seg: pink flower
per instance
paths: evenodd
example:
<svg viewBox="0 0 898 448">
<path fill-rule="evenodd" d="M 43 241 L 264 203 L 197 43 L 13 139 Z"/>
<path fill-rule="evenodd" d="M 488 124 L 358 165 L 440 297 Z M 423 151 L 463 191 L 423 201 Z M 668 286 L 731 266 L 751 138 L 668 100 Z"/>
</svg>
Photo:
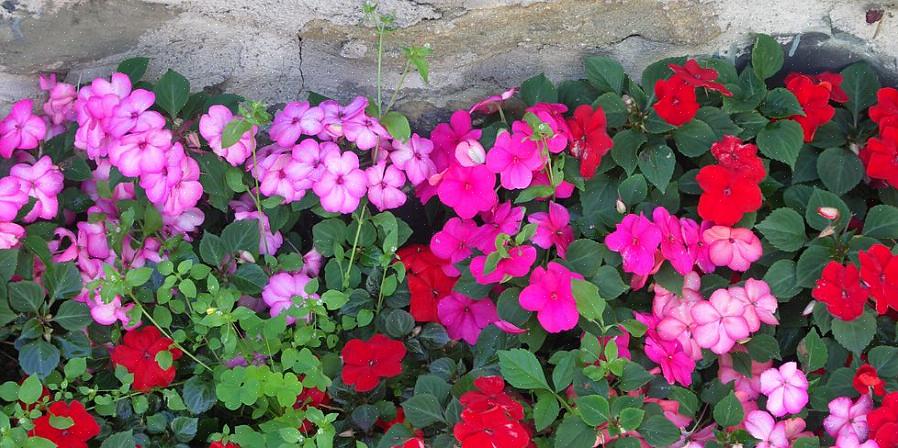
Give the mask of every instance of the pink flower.
<svg viewBox="0 0 898 448">
<path fill-rule="evenodd" d="M 744 316 L 749 325 L 750 332 L 754 332 L 758 331 L 762 322 L 771 325 L 778 325 L 778 321 L 775 315 L 778 305 L 777 299 L 771 294 L 768 284 L 764 280 L 747 279 L 744 287 L 730 287 L 729 291 L 732 296 L 745 304 L 745 312 Z"/>
<path fill-rule="evenodd" d="M 579 319 L 579 314 L 572 290 L 572 279 L 583 279 L 579 274 L 573 273 L 563 266 L 554 262 L 549 262 L 546 269 L 541 266 L 536 267 L 530 277 L 530 284 L 521 291 L 519 298 L 520 304 L 523 309 L 536 312 L 538 320 L 543 328 L 550 333 L 556 333 L 569 330 L 575 327 Z"/>
<path fill-rule="evenodd" d="M 724 226 L 714 226 L 702 233 L 703 242 L 708 246 L 710 261 L 716 266 L 726 266 L 735 271 L 747 271 L 752 263 L 760 258 L 763 252 L 761 243 L 757 236 L 750 230 L 742 228 L 732 228 Z"/>
<path fill-rule="evenodd" d="M 867 415 L 873 407 L 873 403 L 869 394 L 861 395 L 854 403 L 848 396 L 837 397 L 828 403 L 829 415 L 823 420 L 823 426 L 830 436 L 839 440 L 852 437 L 858 441 L 867 439 L 868 433 Z"/>
<path fill-rule="evenodd" d="M 200 133 L 215 153 L 223 158 L 233 166 L 239 166 L 251 155 L 256 146 L 255 135 L 259 129 L 254 125 L 251 130 L 244 133 L 234 145 L 226 148 L 222 147 L 222 135 L 227 125 L 235 118 L 233 114 L 225 105 L 212 105 L 207 113 L 201 116 L 199 126 Z"/>
<path fill-rule="evenodd" d="M 700 226 L 694 221 L 687 218 L 681 218 L 681 226 L 684 230 L 684 238 L 689 248 L 690 253 L 695 257 L 697 266 L 705 273 L 710 273 L 714 271 L 716 267 L 710 258 L 709 246 L 703 240 L 703 236 L 704 232 L 714 226 L 710 221 L 703 221 Z"/>
<path fill-rule="evenodd" d="M 723 385 L 734 381 L 734 390 L 747 400 L 755 400 L 760 394 L 760 375 L 772 366 L 772 361 L 760 362 L 751 361 L 751 376 L 747 377 L 735 369 L 734 365 L 734 361 L 731 353 L 737 352 L 742 353 L 747 353 L 747 349 L 741 345 L 736 345 L 730 353 L 720 355 L 718 362 L 719 366 L 718 371 L 718 379 Z"/>
<path fill-rule="evenodd" d="M 449 267 L 451 268 L 447 275 L 457 275 L 458 271 L 453 265 L 467 258 L 471 255 L 471 240 L 478 230 L 476 223 L 471 220 L 464 220 L 457 217 L 452 217 L 444 225 L 442 229 L 433 236 L 430 243 L 430 247 L 433 253 L 438 257 L 450 262 Z"/>
<path fill-rule="evenodd" d="M 623 268 L 625 272 L 629 272 L 639 275 L 648 275 L 654 267 L 654 255 L 662 238 L 662 234 L 658 227 L 642 215 L 629 214 L 618 224 L 614 232 L 606 236 L 605 243 L 610 250 L 621 254 L 623 261 Z"/>
<path fill-rule="evenodd" d="M 25 235 L 25 229 L 17 224 L 9 222 L 0 222 L 0 249 L 9 249 L 15 247 Z"/>
<path fill-rule="evenodd" d="M 272 124 L 269 130 L 270 137 L 280 146 L 286 148 L 293 146 L 302 135 L 314 136 L 322 132 L 323 128 L 322 121 L 324 117 L 323 111 L 318 107 L 310 107 L 309 102 L 303 101 L 301 102 L 290 102 L 285 105 L 284 109 L 276 113 Z"/>
<path fill-rule="evenodd" d="M 252 166 L 251 162 L 247 162 L 248 168 L 259 181 L 259 192 L 267 196 L 281 196 L 284 204 L 300 200 L 305 196 L 306 188 L 296 188 L 306 186 L 295 181 L 292 176 L 293 172 L 288 172 L 295 163 L 289 148 L 272 145 L 262 149 L 256 158 L 260 161 L 257 166 Z"/>
<path fill-rule="evenodd" d="M 758 448 L 789 448 L 790 445 L 786 435 L 785 426 L 782 422 L 776 422 L 771 415 L 764 411 L 757 410 L 749 413 L 745 420 L 745 426 L 747 431 L 761 443 L 754 445 Z"/>
<path fill-rule="evenodd" d="M 131 92 L 129 96 L 121 100 L 118 105 L 107 119 L 106 130 L 112 137 L 119 138 L 130 132 L 141 133 L 154 129 L 162 129 L 165 124 L 165 119 L 160 113 L 147 110 L 155 103 L 155 93 L 146 90 L 138 89 Z"/>
<path fill-rule="evenodd" d="M 476 142 L 480 140 L 482 130 L 472 128 L 471 114 L 462 110 L 457 110 L 451 115 L 449 123 L 441 123 L 435 126 L 431 133 L 431 139 L 436 150 L 430 155 L 433 161 L 437 171 L 444 171 L 450 164 L 450 159 L 453 155 L 457 155 L 460 147 L 464 142 L 468 141 L 468 147 L 463 149 L 477 148 L 470 142 Z M 463 164 L 459 159 L 463 166 L 472 166 Z"/>
<path fill-rule="evenodd" d="M 682 350 L 681 344 L 676 341 L 669 341 L 648 337 L 645 342 L 644 350 L 647 357 L 660 366 L 664 377 L 670 385 L 677 382 L 686 387 L 690 386 L 692 381 L 691 375 L 695 367 L 695 360 Z"/>
<path fill-rule="evenodd" d="M 547 147 L 550 153 L 560 153 L 566 148 L 571 135 L 569 128 L 563 114 L 568 110 L 566 106 L 561 104 L 538 103 L 526 109 L 526 111 L 534 114 L 541 121 L 549 126 L 553 135 L 547 142 Z M 529 138 L 533 132 L 529 126 L 522 126 L 525 135 Z"/>
<path fill-rule="evenodd" d="M 311 188 L 314 184 L 320 180 L 325 170 L 324 161 L 332 154 L 340 155 L 340 148 L 335 143 L 329 142 L 320 142 L 310 139 L 305 139 L 292 148 L 292 157 L 293 161 L 284 168 L 284 172 L 294 185 L 294 189 L 306 189 Z"/>
<path fill-rule="evenodd" d="M 24 191 L 18 178 L 13 176 L 8 176 L 0 179 L 0 222 L 10 222 L 15 219 L 19 211 L 24 205 L 28 203 L 28 193 Z"/>
<path fill-rule="evenodd" d="M 183 235 L 186 241 L 191 241 L 190 233 L 195 231 L 204 221 L 205 215 L 199 208 L 193 207 L 176 216 L 163 214 L 163 222 L 165 226 L 165 230 L 170 234 L 175 235 Z"/>
<path fill-rule="evenodd" d="M 696 325 L 693 335 L 699 346 L 709 349 L 717 354 L 723 354 L 728 352 L 736 342 L 747 338 L 750 334 L 748 323 L 744 317 L 744 310 L 745 306 L 743 302 L 731 296 L 727 289 L 718 289 L 713 293 L 708 301 L 702 301 L 692 306 L 691 315 Z"/>
<path fill-rule="evenodd" d="M 309 294 L 304 290 L 310 279 L 306 274 L 298 273 L 293 274 L 282 272 L 270 277 L 268 283 L 262 291 L 262 299 L 270 308 L 269 312 L 272 317 L 276 317 L 286 310 L 290 309 L 295 305 L 300 305 L 307 300 L 318 300 L 318 294 Z M 287 322 L 292 325 L 297 320 L 291 316 L 287 316 Z M 294 301 L 295 297 L 303 300 Z"/>
<path fill-rule="evenodd" d="M 766 407 L 774 416 L 778 417 L 788 414 L 799 413 L 809 401 L 807 392 L 808 382 L 804 373 L 800 370 L 795 362 L 789 362 L 782 365 L 777 369 L 772 367 L 760 375 L 760 391 L 768 397 Z"/>
<path fill-rule="evenodd" d="M 58 166 L 54 165 L 49 156 L 44 156 L 32 165 L 22 163 L 13 166 L 10 171 L 10 176 L 19 178 L 21 190 L 37 201 L 34 206 L 23 219 L 27 223 L 33 222 L 39 218 L 44 219 L 51 219 L 56 216 L 58 209 L 58 195 L 63 189 L 64 177 Z"/>
<path fill-rule="evenodd" d="M 661 232 L 662 238 L 660 246 L 662 255 L 668 260 L 676 271 L 683 276 L 692 271 L 695 260 L 694 254 L 690 252 L 686 239 L 686 232 L 693 233 L 688 224 L 684 228 L 682 220 L 670 215 L 668 211 L 662 207 L 656 207 L 653 212 L 653 222 Z"/>
<path fill-rule="evenodd" d="M 518 132 L 511 134 L 507 132 L 500 132 L 493 147 L 486 156 L 486 166 L 494 173 L 500 174 L 500 184 L 507 189 L 523 189 L 529 186 L 533 177 L 533 171 L 537 171 L 542 167 L 544 162 L 542 156 L 535 143 L 522 133 Z"/>
<path fill-rule="evenodd" d="M 417 185 L 423 182 L 436 172 L 435 166 L 430 159 L 430 155 L 433 150 L 433 143 L 429 140 L 422 138 L 417 134 L 413 134 L 406 143 L 398 140 L 393 141 L 393 150 L 390 154 L 391 161 L 400 169 L 405 171 L 410 183 Z"/>
<path fill-rule="evenodd" d="M 148 199 L 159 208 L 164 215 L 179 215 L 196 206 L 203 193 L 203 187 L 199 181 L 200 171 L 198 163 L 192 158 L 186 155 L 180 143 L 175 143 L 166 155 L 167 160 L 163 172 L 145 174 L 141 176 L 140 183 L 147 193 Z"/>
<path fill-rule="evenodd" d="M 387 130 L 382 126 L 376 118 L 368 116 L 364 111 L 364 106 L 361 112 L 343 120 L 343 133 L 347 140 L 356 144 L 359 149 L 366 150 L 373 148 L 382 140 L 388 139 L 391 137 Z M 367 107 L 367 99 L 361 96 L 365 101 L 365 107 Z"/>
<path fill-rule="evenodd" d="M 478 338 L 483 328 L 499 320 L 495 304 L 488 298 L 476 300 L 457 292 L 453 292 L 442 298 L 437 305 L 437 311 L 440 323 L 444 325 L 450 338 L 454 340 L 463 340 L 472 346 L 476 344 Z"/>
<path fill-rule="evenodd" d="M 464 167 L 456 165 L 449 168 L 438 187 L 438 195 L 442 203 L 451 207 L 461 217 L 467 219 L 473 218 L 478 212 L 491 210 L 497 203 L 498 197 L 494 189 L 495 185 L 495 175 L 484 166 Z"/>
<path fill-rule="evenodd" d="M 159 173 L 165 168 L 166 160 L 166 154 L 172 144 L 172 133 L 166 129 L 152 129 L 142 133 L 124 135 L 116 144 L 109 147 L 109 160 L 124 176 L 136 177 L 142 174 Z"/>
<path fill-rule="evenodd" d="M 303 266 L 301 272 L 310 277 L 314 277 L 318 275 L 323 263 L 323 257 L 315 248 L 311 248 L 303 257 Z"/>
<path fill-rule="evenodd" d="M 317 106 L 322 110 L 324 117 L 321 121 L 325 129 L 317 136 L 321 139 L 335 139 L 344 136 L 344 126 L 346 122 L 364 116 L 368 103 L 367 98 L 360 96 L 345 106 L 342 106 L 334 100 L 325 100 Z"/>
<path fill-rule="evenodd" d="M 486 160 L 486 151 L 478 140 L 474 139 L 467 139 L 458 143 L 454 153 L 456 161 L 461 165 L 465 167 L 483 164 Z"/>
<path fill-rule="evenodd" d="M 511 201 L 506 201 L 496 206 L 493 210 L 481 213 L 480 216 L 485 224 L 478 229 L 472 240 L 472 245 L 482 252 L 487 253 L 495 251 L 496 247 L 495 245 L 497 236 L 501 233 L 512 236 L 518 234 L 525 212 L 525 207 L 512 207 Z"/>
<path fill-rule="evenodd" d="M 525 245 L 511 248 L 508 252 L 510 257 L 501 259 L 494 270 L 488 274 L 484 274 L 486 260 L 488 256 L 482 255 L 474 258 L 471 263 L 470 267 L 470 271 L 477 282 L 483 285 L 503 282 L 510 278 L 521 277 L 527 274 L 535 261 L 537 254 L 536 249 L 531 246 Z"/>
<path fill-rule="evenodd" d="M 570 197 L 573 193 L 575 186 L 569 182 L 563 180 L 555 187 L 554 194 L 555 199 L 565 199 Z M 533 180 L 530 185 L 530 187 L 540 185 L 551 186 L 551 183 L 544 170 L 533 173 Z M 541 197 L 537 197 L 537 200 L 542 201 L 553 195 L 548 195 Z"/>
<path fill-rule="evenodd" d="M 509 99 L 515 95 L 519 90 L 516 86 L 503 92 L 499 95 L 493 95 L 486 98 L 475 104 L 470 109 L 468 114 L 476 112 L 474 111 L 485 113 L 493 113 L 498 108 L 500 103 Z"/>
<path fill-rule="evenodd" d="M 573 241 L 573 231 L 569 224 L 570 217 L 567 209 L 563 206 L 554 202 L 550 202 L 548 208 L 548 212 L 539 212 L 531 214 L 528 218 L 528 222 L 537 224 L 537 228 L 532 239 L 535 245 L 544 249 L 548 249 L 554 246 L 559 257 L 565 258 L 567 246 Z"/>
<path fill-rule="evenodd" d="M 108 326 L 120 322 L 128 329 L 134 328 L 140 323 L 135 321 L 134 325 L 130 325 L 130 319 L 127 313 L 134 307 L 134 303 L 122 307 L 121 296 L 115 295 L 110 303 L 105 303 L 98 292 L 89 293 L 86 302 L 90 310 L 91 316 L 95 322 L 101 325 Z"/>
<path fill-rule="evenodd" d="M 365 171 L 368 183 L 368 197 L 371 203 L 381 211 L 398 208 L 406 202 L 406 195 L 401 189 L 405 182 L 405 175 L 393 165 L 388 165 L 383 161 L 369 168 Z"/>
<path fill-rule="evenodd" d="M 40 89 L 48 92 L 48 97 L 42 108 L 44 112 L 48 117 L 53 125 L 61 125 L 65 122 L 70 121 L 74 121 L 76 117 L 75 108 L 75 101 L 77 97 L 77 92 L 74 85 L 66 83 L 60 83 L 56 82 L 55 73 L 48 76 L 40 75 Z"/>
<path fill-rule="evenodd" d="M 14 149 L 33 149 L 38 147 L 40 141 L 45 138 L 47 131 L 46 123 L 39 117 L 33 114 L 33 101 L 29 99 L 22 99 L 14 104 L 9 113 L 0 123 L 0 157 L 10 158 Z"/>
<path fill-rule="evenodd" d="M 319 196 L 322 207 L 327 211 L 334 213 L 352 213 L 358 206 L 361 198 L 366 194 L 367 180 L 364 172 L 359 169 L 359 161 L 355 153 L 346 151 L 342 154 L 330 153 L 324 161 L 325 170 L 321 178 L 313 187 L 314 192 Z"/>
<path fill-rule="evenodd" d="M 259 242 L 259 253 L 262 254 L 274 255 L 283 243 L 283 238 L 280 232 L 272 232 L 268 218 L 264 213 L 260 215 L 258 211 L 237 211 L 235 214 L 235 220 L 256 220 L 259 224 L 260 239 Z"/>
</svg>

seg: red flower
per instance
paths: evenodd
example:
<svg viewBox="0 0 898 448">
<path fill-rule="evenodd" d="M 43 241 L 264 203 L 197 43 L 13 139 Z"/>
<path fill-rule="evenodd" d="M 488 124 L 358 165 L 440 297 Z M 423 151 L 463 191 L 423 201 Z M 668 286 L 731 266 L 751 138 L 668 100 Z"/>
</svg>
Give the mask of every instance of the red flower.
<svg viewBox="0 0 898 448">
<path fill-rule="evenodd" d="M 874 179 L 885 180 L 894 187 L 898 189 L 898 127 L 888 127 L 881 129 L 879 137 L 870 138 L 861 153 L 862 159 L 866 166 L 866 171 L 868 176 Z M 898 115 L 896 115 L 896 125 L 898 125 Z"/>
<path fill-rule="evenodd" d="M 114 347 L 111 353 L 111 359 L 113 363 L 124 367 L 134 376 L 133 389 L 138 391 L 147 392 L 156 387 L 167 387 L 174 379 L 177 370 L 173 365 L 166 369 L 162 369 L 156 359 L 158 353 L 167 350 L 171 353 L 172 360 L 177 360 L 182 356 L 182 352 L 176 348 L 172 348 L 173 340 L 162 336 L 158 329 L 152 326 L 146 326 L 126 333 L 123 339 L 123 344 Z"/>
<path fill-rule="evenodd" d="M 793 73 L 786 77 L 786 88 L 795 95 L 804 112 L 805 116 L 797 115 L 788 118 L 800 123 L 804 132 L 804 142 L 812 141 L 817 128 L 831 120 L 835 113 L 835 109 L 829 104 L 832 86 L 829 82 L 816 83 L 809 76 Z"/>
<path fill-rule="evenodd" d="M 816 82 L 821 84 L 828 83 L 831 91 L 830 98 L 833 101 L 839 103 L 846 103 L 849 99 L 847 93 L 842 88 L 843 77 L 840 73 L 823 72 L 816 75 L 811 75 L 811 78 Z"/>
<path fill-rule="evenodd" d="M 606 131 L 606 116 L 600 107 L 593 108 L 588 105 L 581 105 L 576 108 L 572 117 L 567 120 L 573 140 L 570 150 L 571 154 L 580 160 L 580 175 L 587 179 L 591 178 L 595 173 L 603 156 L 613 147 L 613 142 Z"/>
<path fill-rule="evenodd" d="M 395 254 L 405 266 L 407 271 L 418 273 L 436 266 L 441 266 L 447 262 L 441 259 L 432 253 L 428 245 L 418 244 L 412 244 L 399 249 Z"/>
<path fill-rule="evenodd" d="M 894 448 L 898 447 L 898 392 L 890 392 L 884 399 L 880 407 L 871 411 L 867 416 L 867 420 L 870 437 L 878 443 L 880 448 Z"/>
<path fill-rule="evenodd" d="M 832 315 L 846 321 L 854 320 L 862 314 L 868 295 L 868 290 L 861 284 L 858 270 L 852 263 L 845 266 L 831 260 L 823 269 L 821 278 L 816 281 L 816 285 L 812 292 L 812 297 L 826 304 L 827 308 Z"/>
<path fill-rule="evenodd" d="M 875 394 L 881 396 L 885 394 L 885 383 L 878 375 L 877 370 L 869 364 L 864 364 L 857 370 L 853 379 L 853 388 L 860 394 L 867 394 L 872 390 Z"/>
<path fill-rule="evenodd" d="M 742 144 L 742 142 L 738 137 L 727 135 L 720 140 L 714 143 L 711 147 L 711 151 L 714 157 L 718 160 L 720 165 L 732 172 L 753 182 L 758 183 L 762 181 L 766 175 L 766 171 L 762 161 L 757 155 L 758 149 L 756 145 L 752 144 Z"/>
<path fill-rule="evenodd" d="M 732 96 L 732 93 L 723 85 L 715 81 L 718 77 L 718 72 L 712 68 L 704 68 L 699 65 L 697 61 L 693 59 L 688 59 L 682 67 L 675 64 L 669 64 L 668 66 L 674 73 L 674 75 L 686 83 L 696 87 L 702 87 L 717 91 L 726 96 Z"/>
<path fill-rule="evenodd" d="M 48 412 L 33 421 L 34 427 L 28 435 L 45 438 L 55 443 L 58 447 L 75 448 L 87 448 L 87 441 L 96 436 L 100 433 L 100 428 L 94 419 L 86 410 L 83 404 L 77 401 L 67 404 L 60 400 L 49 405 Z M 65 417 L 71 420 L 71 425 L 63 429 L 53 427 L 50 422 L 51 415 L 58 417 Z"/>
<path fill-rule="evenodd" d="M 447 276 L 439 266 L 435 266 L 424 270 L 417 274 L 412 272 L 407 274 L 410 297 L 410 312 L 417 322 L 438 322 L 437 305 L 438 301 L 451 293 L 457 279 Z"/>
<path fill-rule="evenodd" d="M 712 221 L 720 225 L 731 226 L 738 222 L 744 214 L 758 210 L 762 204 L 762 194 L 758 185 L 749 179 L 736 175 L 731 171 L 719 165 L 709 165 L 702 168 L 696 176 L 696 180 L 703 192 L 699 199 L 698 212 L 703 219 Z"/>
<path fill-rule="evenodd" d="M 497 407 L 485 412 L 472 414 L 459 421 L 453 428 L 453 435 L 461 444 L 461 448 L 492 448 L 496 447 L 509 448 L 524 448 L 530 443 L 530 436 L 526 428 L 517 421 L 509 418 L 502 408 Z"/>
<path fill-rule="evenodd" d="M 509 418 L 519 420 L 524 419 L 524 411 L 522 405 L 511 398 L 504 391 L 505 384 L 502 376 L 485 376 L 474 379 L 474 386 L 479 390 L 469 391 L 463 394 L 460 398 L 460 402 L 464 408 L 462 414 L 478 413 L 485 412 L 496 407 L 503 409 Z"/>
<path fill-rule="evenodd" d="M 366 392 L 374 389 L 378 384 L 381 378 L 388 378 L 398 376 L 402 371 L 401 362 L 406 353 L 406 346 L 400 341 L 391 339 L 381 334 L 376 334 L 368 340 L 354 339 L 347 342 L 341 353 L 344 365 L 341 375 L 342 380 L 359 392 Z"/>
<path fill-rule="evenodd" d="M 220 441 L 214 441 L 210 443 L 209 448 L 239 448 L 241 447 L 237 444 L 232 442 L 226 442 L 224 443 Z"/>
<path fill-rule="evenodd" d="M 898 125 L 898 90 L 890 87 L 886 87 L 878 90 L 877 95 L 877 103 L 870 107 L 868 111 L 870 118 L 882 128 Z"/>
<path fill-rule="evenodd" d="M 325 391 L 322 391 L 316 388 L 304 388 L 298 396 L 294 405 L 294 409 L 300 409 L 304 410 L 311 406 L 316 408 L 330 403 L 330 398 Z M 314 424 L 308 420 L 303 420 L 299 430 L 305 434 L 311 433 L 314 428 Z"/>
<path fill-rule="evenodd" d="M 660 117 L 669 124 L 676 126 L 680 126 L 692 120 L 696 114 L 700 106 L 697 101 L 694 87 L 681 79 L 680 77 L 675 76 L 666 80 L 662 79 L 657 81 L 654 86 L 655 96 L 658 100 L 652 107 Z"/>
<path fill-rule="evenodd" d="M 881 315 L 886 313 L 889 307 L 898 311 L 898 258 L 892 254 L 888 247 L 881 244 L 875 244 L 865 251 L 859 252 L 860 270 L 860 277 L 867 286 L 876 306 L 877 313 Z"/>
<path fill-rule="evenodd" d="M 395 445 L 391 448 L 425 448 L 424 441 L 422 437 L 417 437 L 417 436 L 410 439 L 399 445 Z"/>
</svg>

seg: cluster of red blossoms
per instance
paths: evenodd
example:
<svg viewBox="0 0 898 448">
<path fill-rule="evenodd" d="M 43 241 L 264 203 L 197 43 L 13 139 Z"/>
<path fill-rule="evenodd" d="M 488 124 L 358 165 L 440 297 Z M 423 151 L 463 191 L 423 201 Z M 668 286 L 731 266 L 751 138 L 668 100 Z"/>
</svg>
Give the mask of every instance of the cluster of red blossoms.
<svg viewBox="0 0 898 448">
<path fill-rule="evenodd" d="M 786 88 L 794 94 L 803 110 L 805 115 L 795 115 L 788 118 L 799 123 L 803 130 L 805 142 L 811 142 L 814 138 L 815 133 L 818 128 L 832 119 L 835 113 L 835 108 L 829 104 L 831 100 L 838 103 L 844 103 L 848 101 L 848 96 L 841 86 L 843 79 L 842 74 L 824 72 L 817 75 L 808 75 L 796 73 L 789 74 L 785 80 Z"/>
<path fill-rule="evenodd" d="M 367 392 L 373 390 L 379 383 L 382 378 L 390 378 L 402 374 L 402 361 L 406 354 L 406 347 L 401 341 L 395 340 L 381 334 L 376 334 L 367 340 L 355 339 L 348 341 L 341 352 L 343 363 L 341 377 L 344 383 L 351 386 L 358 392 Z"/>
<path fill-rule="evenodd" d="M 853 379 L 852 384 L 855 390 L 861 395 L 866 394 L 871 392 L 877 396 L 881 396 L 885 394 L 885 382 L 878 376 L 878 372 L 872 365 L 865 363 L 857 370 Z"/>
<path fill-rule="evenodd" d="M 439 300 L 451 293 L 457 281 L 457 277 L 447 275 L 443 268 L 447 262 L 433 254 L 428 246 L 419 244 L 412 244 L 399 249 L 396 254 L 405 267 L 410 295 L 410 313 L 417 322 L 439 322 L 437 308 Z"/>
<path fill-rule="evenodd" d="M 881 315 L 886 314 L 890 309 L 898 311 L 898 256 L 893 255 L 887 247 L 881 244 L 875 244 L 865 251 L 859 252 L 860 270 L 852 262 L 844 265 L 832 260 L 825 267 L 812 292 L 812 297 L 826 305 L 829 312 L 840 319 L 848 321 L 856 319 L 863 313 L 867 299 L 873 297 L 877 313 Z"/>
<path fill-rule="evenodd" d="M 757 155 L 758 148 L 753 144 L 743 144 L 738 137 L 728 135 L 712 145 L 711 152 L 719 163 L 705 166 L 697 173 L 696 180 L 703 192 L 699 199 L 698 212 L 702 218 L 720 225 L 733 226 L 746 214 L 757 210 L 761 207 L 763 199 L 759 184 L 767 175 L 762 161 Z"/>
<path fill-rule="evenodd" d="M 580 175 L 586 179 L 592 178 L 601 162 L 602 157 L 613 147 L 613 141 L 606 131 L 607 122 L 605 114 L 599 106 L 594 109 L 590 106 L 584 104 L 577 107 L 574 111 L 573 116 L 567 119 L 567 124 L 570 131 L 572 143 L 570 147 L 571 155 L 580 160 Z"/>
<path fill-rule="evenodd" d="M 687 123 L 693 119 L 700 107 L 697 99 L 696 88 L 704 88 L 719 92 L 725 96 L 732 96 L 731 92 L 723 85 L 717 82 L 718 74 L 714 69 L 701 67 L 695 59 L 686 60 L 684 65 L 669 64 L 669 68 L 674 72 L 670 78 L 656 81 L 654 88 L 657 101 L 652 107 L 659 116 L 670 125 L 679 126 Z"/>
<path fill-rule="evenodd" d="M 68 404 L 58 400 L 50 405 L 47 412 L 33 421 L 35 427 L 29 432 L 30 436 L 42 437 L 54 443 L 59 447 L 74 448 L 87 448 L 87 441 L 100 434 L 100 428 L 94 419 L 87 411 L 83 404 L 75 400 Z M 51 416 L 64 418 L 67 423 L 64 428 L 54 427 L 51 423 Z"/>
<path fill-rule="evenodd" d="M 867 175 L 871 178 L 885 181 L 894 187 L 898 189 L 898 90 L 891 88 L 882 88 L 877 93 L 877 103 L 869 108 L 868 112 L 871 119 L 878 125 L 879 135 L 868 140 L 865 147 L 861 150 L 859 155 L 866 167 Z"/>
<path fill-rule="evenodd" d="M 504 392 L 505 381 L 497 375 L 477 378 L 474 383 L 477 390 L 466 392 L 459 398 L 463 408 L 460 421 L 453 427 L 453 434 L 461 444 L 461 448 L 523 448 L 531 445 L 530 432 L 520 423 L 524 418 L 523 406 Z"/>
<path fill-rule="evenodd" d="M 134 377 L 132 388 L 137 391 L 147 392 L 156 387 L 167 387 L 173 380 L 177 370 L 173 364 L 164 370 L 156 360 L 158 353 L 164 351 L 170 351 L 172 361 L 179 359 L 182 355 L 181 350 L 172 347 L 174 341 L 163 336 L 155 326 L 147 326 L 129 331 L 125 334 L 122 344 L 115 347 L 110 352 L 112 363 L 125 367 Z"/>
<path fill-rule="evenodd" d="M 875 440 L 880 448 L 890 448 L 898 446 L 898 392 L 890 392 L 884 399 L 880 407 L 871 411 L 866 417 L 867 421 L 870 439 Z"/>
</svg>

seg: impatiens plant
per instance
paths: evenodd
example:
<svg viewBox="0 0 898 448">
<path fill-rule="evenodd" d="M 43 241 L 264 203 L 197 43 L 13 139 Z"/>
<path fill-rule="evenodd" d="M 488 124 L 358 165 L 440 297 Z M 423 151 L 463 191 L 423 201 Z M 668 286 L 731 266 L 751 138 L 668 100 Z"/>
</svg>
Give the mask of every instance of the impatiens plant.
<svg viewBox="0 0 898 448">
<path fill-rule="evenodd" d="M 7 366 L 0 388 L 0 447 L 440 447 L 483 448 L 564 447 L 898 447 L 898 254 L 898 91 L 881 86 L 871 66 L 859 61 L 836 73 L 781 73 L 785 57 L 777 40 L 761 34 L 740 64 L 716 57 L 670 58 L 650 65 L 637 80 L 606 56 L 585 58 L 586 79 L 553 82 L 542 75 L 452 114 L 431 130 L 415 129 L 394 109 L 402 83 L 385 100 L 379 67 L 375 95 L 342 102 L 315 94 L 274 108 L 230 94 L 192 90 L 176 71 L 145 81 L 146 58 L 126 59 L 111 76 L 76 85 L 41 76 L 45 99 L 21 99 L 0 121 L 0 317 Z M 427 81 L 429 47 L 409 47 L 402 81 L 414 70 Z M 365 10 L 378 32 L 378 68 L 393 21 L 369 6 Z"/>
</svg>

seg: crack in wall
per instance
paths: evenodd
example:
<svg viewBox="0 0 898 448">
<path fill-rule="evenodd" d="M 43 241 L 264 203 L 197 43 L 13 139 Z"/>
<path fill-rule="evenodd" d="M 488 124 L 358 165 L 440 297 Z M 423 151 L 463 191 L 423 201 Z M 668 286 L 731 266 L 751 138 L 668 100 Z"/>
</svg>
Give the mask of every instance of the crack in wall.
<svg viewBox="0 0 898 448">
<path fill-rule="evenodd" d="M 299 65 L 298 69 L 300 80 L 300 86 L 299 91 L 302 92 L 305 88 L 305 82 L 303 68 L 303 46 L 304 44 L 302 35 L 297 32 Z"/>
</svg>

